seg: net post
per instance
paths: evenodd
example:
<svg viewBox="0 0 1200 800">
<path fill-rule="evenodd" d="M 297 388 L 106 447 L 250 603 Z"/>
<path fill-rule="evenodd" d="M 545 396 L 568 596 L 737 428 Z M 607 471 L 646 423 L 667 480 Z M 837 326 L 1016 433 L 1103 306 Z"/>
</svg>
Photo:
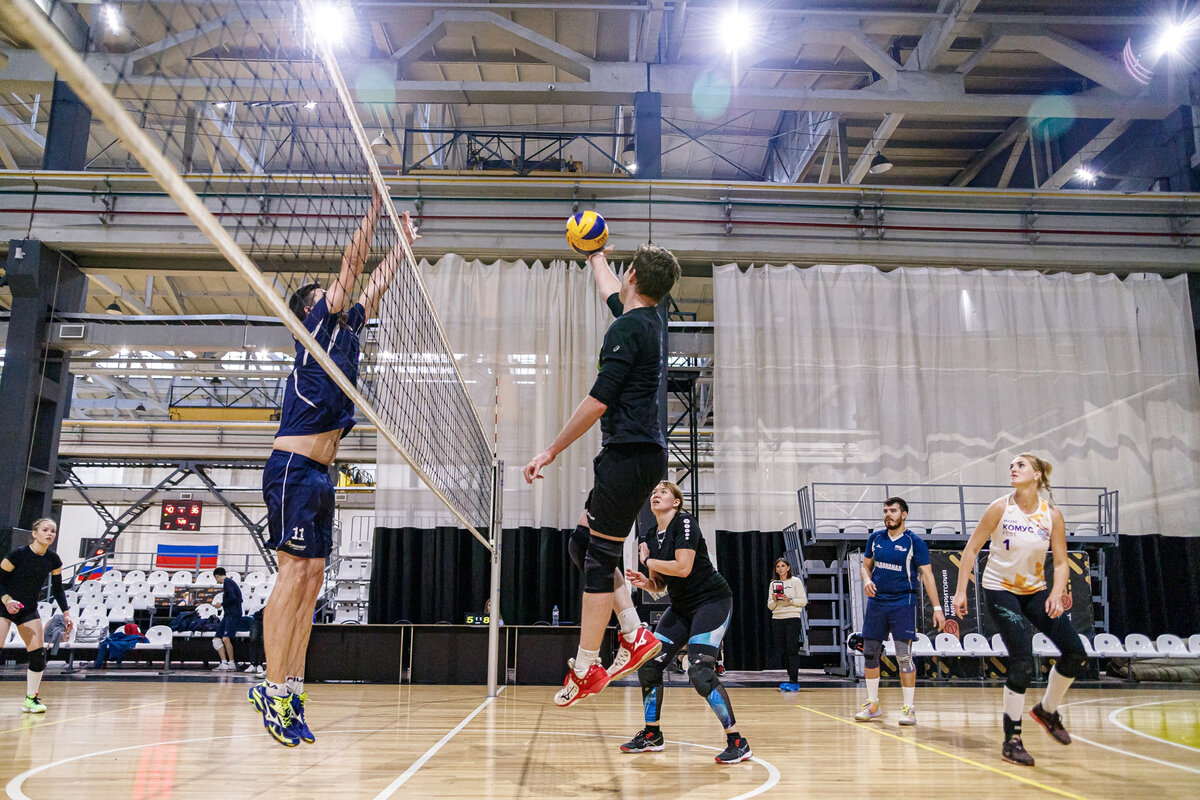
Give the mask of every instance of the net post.
<svg viewBox="0 0 1200 800">
<path fill-rule="evenodd" d="M 491 613 L 489 617 L 488 650 L 488 697 L 498 696 L 497 673 L 500 667 L 499 659 L 500 581 L 502 525 L 503 471 L 504 463 L 501 459 L 493 459 L 492 502 L 490 526 L 491 542 L 490 552 L 491 560 L 490 589 Z"/>
</svg>

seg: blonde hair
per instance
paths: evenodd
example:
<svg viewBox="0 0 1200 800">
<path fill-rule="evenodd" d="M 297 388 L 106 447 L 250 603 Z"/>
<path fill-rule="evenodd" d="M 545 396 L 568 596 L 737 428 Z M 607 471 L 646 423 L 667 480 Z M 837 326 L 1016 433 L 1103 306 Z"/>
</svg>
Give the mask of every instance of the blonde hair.
<svg viewBox="0 0 1200 800">
<path fill-rule="evenodd" d="M 1049 477 L 1052 471 L 1052 465 L 1048 461 L 1030 453 L 1021 453 L 1016 457 L 1025 459 L 1033 466 L 1035 470 L 1042 474 L 1038 482 L 1038 490 L 1045 492 L 1050 502 L 1054 502 L 1053 494 L 1050 484 Z"/>
<path fill-rule="evenodd" d="M 57 530 L 57 523 L 51 518 L 47 517 L 43 517 L 36 520 L 31 527 L 31 532 L 37 530 L 41 526 L 46 523 L 54 524 Z"/>
<path fill-rule="evenodd" d="M 678 509 L 682 509 L 684 498 L 682 491 L 678 485 L 669 481 L 663 480 L 658 483 L 655 488 L 662 487 L 666 488 L 680 504 Z"/>
</svg>

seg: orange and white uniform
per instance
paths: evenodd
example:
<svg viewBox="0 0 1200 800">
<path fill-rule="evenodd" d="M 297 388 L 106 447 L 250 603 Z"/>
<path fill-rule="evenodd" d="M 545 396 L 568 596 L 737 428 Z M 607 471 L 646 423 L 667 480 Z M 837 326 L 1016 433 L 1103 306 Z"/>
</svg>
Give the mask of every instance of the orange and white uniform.
<svg viewBox="0 0 1200 800">
<path fill-rule="evenodd" d="M 1031 514 L 1025 514 L 1015 502 L 1014 493 L 1006 497 L 1006 507 L 1001 521 L 991 536 L 990 554 L 981 579 L 983 589 L 1005 590 L 1021 595 L 1029 595 L 1046 588 L 1045 571 L 1045 559 L 1049 546 L 1053 524 L 1050 507 L 1046 499 L 1040 497 L 1037 509 Z"/>
</svg>

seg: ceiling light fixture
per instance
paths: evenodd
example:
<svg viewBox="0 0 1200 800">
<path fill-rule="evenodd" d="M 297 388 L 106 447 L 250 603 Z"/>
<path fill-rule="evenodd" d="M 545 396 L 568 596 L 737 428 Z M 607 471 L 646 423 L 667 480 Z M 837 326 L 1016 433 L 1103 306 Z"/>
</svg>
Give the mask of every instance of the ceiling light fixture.
<svg viewBox="0 0 1200 800">
<path fill-rule="evenodd" d="M 391 156 L 392 146 L 390 141 L 384 132 L 381 132 L 371 141 L 370 146 L 373 154 L 378 157 Z"/>
<path fill-rule="evenodd" d="M 115 299 L 107 305 L 105 309 L 105 312 L 110 315 L 120 315 L 123 313 L 122 309 Z"/>
<path fill-rule="evenodd" d="M 894 165 L 881 151 L 876 153 L 872 160 L 871 164 L 869 168 L 869 173 L 873 175 L 877 175 L 885 173 L 891 170 Z"/>
<path fill-rule="evenodd" d="M 1083 183 L 1090 185 L 1094 184 L 1099 174 L 1089 165 L 1084 164 L 1076 168 L 1075 172 L 1075 176 Z"/>
<path fill-rule="evenodd" d="M 732 54 L 738 52 L 749 44 L 753 33 L 750 21 L 739 9 L 733 8 L 726 13 L 721 23 L 721 33 L 724 39 L 726 53 Z"/>
<path fill-rule="evenodd" d="M 321 2 L 313 5 L 309 21 L 310 27 L 315 37 L 331 45 L 341 44 L 346 35 L 348 9 L 333 2 Z"/>
<path fill-rule="evenodd" d="M 110 32 L 115 35 L 121 33 L 124 27 L 121 12 L 116 4 L 110 3 L 103 6 L 103 14 Z"/>
<path fill-rule="evenodd" d="M 1175 23 L 1169 23 L 1158 36 L 1155 45 L 1160 56 L 1177 54 L 1181 50 L 1187 35 L 1187 26 Z"/>
</svg>

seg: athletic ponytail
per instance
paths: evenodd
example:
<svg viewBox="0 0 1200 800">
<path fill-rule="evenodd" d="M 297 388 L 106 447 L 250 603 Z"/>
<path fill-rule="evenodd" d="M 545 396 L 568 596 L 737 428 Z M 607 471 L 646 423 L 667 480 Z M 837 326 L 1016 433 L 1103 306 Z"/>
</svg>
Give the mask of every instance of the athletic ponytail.
<svg viewBox="0 0 1200 800">
<path fill-rule="evenodd" d="M 1049 478 L 1052 471 L 1052 465 L 1047 461 L 1029 453 L 1021 453 L 1017 457 L 1026 459 L 1041 475 L 1038 485 L 1039 491 L 1044 491 L 1050 503 L 1054 505 L 1054 500 Z"/>
</svg>

